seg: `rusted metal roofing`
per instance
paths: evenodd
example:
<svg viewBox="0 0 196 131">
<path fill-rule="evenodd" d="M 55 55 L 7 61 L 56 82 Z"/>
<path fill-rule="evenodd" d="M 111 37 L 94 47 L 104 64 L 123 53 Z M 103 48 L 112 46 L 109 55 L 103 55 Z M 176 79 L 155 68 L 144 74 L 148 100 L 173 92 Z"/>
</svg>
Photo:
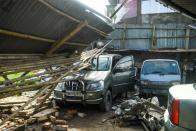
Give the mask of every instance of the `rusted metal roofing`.
<svg viewBox="0 0 196 131">
<path fill-rule="evenodd" d="M 155 25 L 149 24 L 141 24 L 143 25 L 137 24 L 128 24 L 124 25 L 120 25 L 116 26 L 115 30 L 111 33 L 109 37 L 105 39 L 109 40 L 113 39 L 113 40 L 110 45 L 109 45 L 111 49 L 117 50 L 121 50 L 125 51 L 128 50 L 149 51 L 156 50 L 154 51 L 162 50 L 160 51 L 166 50 L 170 50 L 168 51 L 172 52 L 172 50 L 177 52 L 180 51 L 182 52 L 183 50 L 189 52 L 196 51 L 196 29 L 193 29 L 186 26 L 188 25 L 182 24 L 153 24 Z"/>
<path fill-rule="evenodd" d="M 54 42 L 60 40 L 71 32 L 77 27 L 79 23 L 86 20 L 89 24 L 83 28 L 76 35 L 71 37 L 71 39 L 62 46 L 55 51 L 55 53 L 70 52 L 76 49 L 82 48 L 86 45 L 99 38 L 102 38 L 112 31 L 112 28 L 108 21 L 102 17 L 88 10 L 88 7 L 75 0 L 1 0 L 0 3 L 0 54 L 9 53 L 46 53 L 50 49 Z M 5 31 L 10 31 L 16 33 L 21 33 L 22 36 L 29 35 L 41 38 L 46 39 L 46 40 L 29 39 L 29 36 L 24 37 L 15 37 L 15 35 L 11 33 L 5 33 Z"/>
<path fill-rule="evenodd" d="M 181 12 L 194 18 L 195 20 L 196 18 L 196 10 L 195 5 L 196 7 L 196 1 L 194 0 L 159 0 L 159 1 L 164 3 L 164 4 L 168 5 Z"/>
</svg>

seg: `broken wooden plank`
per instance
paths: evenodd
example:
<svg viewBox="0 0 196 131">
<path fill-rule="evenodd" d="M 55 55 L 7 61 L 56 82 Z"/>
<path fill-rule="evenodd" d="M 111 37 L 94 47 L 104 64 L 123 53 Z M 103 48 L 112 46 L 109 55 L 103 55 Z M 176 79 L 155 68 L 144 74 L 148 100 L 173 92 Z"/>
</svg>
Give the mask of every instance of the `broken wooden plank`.
<svg viewBox="0 0 196 131">
<path fill-rule="evenodd" d="M 56 112 L 57 110 L 52 108 L 51 109 L 47 109 L 37 113 L 32 116 L 32 118 L 42 118 L 47 116 L 47 117 L 52 114 Z"/>
</svg>

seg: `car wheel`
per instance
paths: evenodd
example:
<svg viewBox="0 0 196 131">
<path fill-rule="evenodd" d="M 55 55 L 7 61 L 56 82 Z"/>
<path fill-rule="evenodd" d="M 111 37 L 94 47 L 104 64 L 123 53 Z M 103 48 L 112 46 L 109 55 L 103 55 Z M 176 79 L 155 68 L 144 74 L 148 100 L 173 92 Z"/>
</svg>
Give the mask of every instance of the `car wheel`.
<svg viewBox="0 0 196 131">
<path fill-rule="evenodd" d="M 112 102 L 112 95 L 110 90 L 107 90 L 107 91 L 104 96 L 103 100 L 100 104 L 100 108 L 102 112 L 103 111 L 106 112 L 111 110 Z"/>
</svg>

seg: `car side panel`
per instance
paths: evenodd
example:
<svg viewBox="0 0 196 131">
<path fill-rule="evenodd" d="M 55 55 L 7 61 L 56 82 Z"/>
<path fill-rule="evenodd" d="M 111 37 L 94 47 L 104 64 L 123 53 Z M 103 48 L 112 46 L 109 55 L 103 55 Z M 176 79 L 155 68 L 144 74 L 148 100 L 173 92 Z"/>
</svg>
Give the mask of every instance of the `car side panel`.
<svg viewBox="0 0 196 131">
<path fill-rule="evenodd" d="M 194 99 L 190 100 L 192 99 L 181 99 L 180 102 L 180 121 L 179 119 L 180 126 L 194 130 L 196 130 L 196 100 Z"/>
<path fill-rule="evenodd" d="M 164 129 L 166 131 L 191 131 L 193 130 L 189 130 L 189 129 L 178 126 L 172 124 L 169 118 L 169 114 L 167 109 L 164 114 L 164 118 L 165 122 Z"/>
</svg>

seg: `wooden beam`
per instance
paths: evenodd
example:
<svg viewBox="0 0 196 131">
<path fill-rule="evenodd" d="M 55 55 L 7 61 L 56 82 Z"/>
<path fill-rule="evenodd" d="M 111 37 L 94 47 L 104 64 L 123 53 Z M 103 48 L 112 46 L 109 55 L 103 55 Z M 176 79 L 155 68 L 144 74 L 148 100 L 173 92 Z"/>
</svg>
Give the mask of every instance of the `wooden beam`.
<svg viewBox="0 0 196 131">
<path fill-rule="evenodd" d="M 49 55 L 50 55 L 54 52 L 61 46 L 66 42 L 72 38 L 74 36 L 80 31 L 88 24 L 87 21 L 83 21 L 85 22 L 82 22 L 71 32 L 67 35 L 63 37 L 63 38 L 55 43 L 54 46 L 52 46 L 46 54 Z"/>
<path fill-rule="evenodd" d="M 53 6 L 49 3 L 44 0 L 38 0 L 38 1 L 48 7 L 48 8 L 62 16 L 66 17 L 71 20 L 77 23 L 80 23 L 81 21 L 71 16 L 60 10 Z M 97 33 L 105 37 L 109 36 L 108 35 L 108 34 L 100 30 L 95 27 L 88 24 L 87 23 L 87 27 L 91 29 Z"/>
<path fill-rule="evenodd" d="M 37 36 L 27 34 L 23 33 L 16 32 L 2 29 L 0 29 L 0 34 L 5 35 L 6 35 L 10 36 L 24 39 L 33 40 L 44 42 L 50 43 L 52 44 L 56 42 L 56 40 L 45 38 Z M 82 43 L 70 42 L 67 42 L 63 43 L 68 45 L 75 46 L 81 46 L 85 47 L 89 44 Z"/>
<path fill-rule="evenodd" d="M 41 37 L 31 35 L 22 33 L 20 33 L 12 31 L 1 29 L 0 30 L 0 34 L 6 35 L 10 36 L 17 37 L 25 39 L 38 40 L 36 41 L 48 42 L 52 43 L 56 41 L 54 40 L 53 40 Z"/>
<path fill-rule="evenodd" d="M 113 18 L 119 11 L 126 3 L 128 0 L 124 0 L 124 2 L 114 11 L 110 17 L 111 18 Z"/>
<path fill-rule="evenodd" d="M 190 29 L 188 27 L 186 30 L 185 43 L 185 49 L 188 50 L 189 48 L 190 34 Z"/>
<path fill-rule="evenodd" d="M 155 34 L 156 29 L 155 25 L 153 25 L 152 30 L 152 36 L 151 45 L 151 49 L 155 49 L 156 48 L 155 46 L 156 40 L 155 42 L 156 32 Z"/>
<path fill-rule="evenodd" d="M 64 44 L 72 46 L 80 46 L 84 47 L 88 46 L 88 44 L 75 42 L 65 42 Z"/>
</svg>

